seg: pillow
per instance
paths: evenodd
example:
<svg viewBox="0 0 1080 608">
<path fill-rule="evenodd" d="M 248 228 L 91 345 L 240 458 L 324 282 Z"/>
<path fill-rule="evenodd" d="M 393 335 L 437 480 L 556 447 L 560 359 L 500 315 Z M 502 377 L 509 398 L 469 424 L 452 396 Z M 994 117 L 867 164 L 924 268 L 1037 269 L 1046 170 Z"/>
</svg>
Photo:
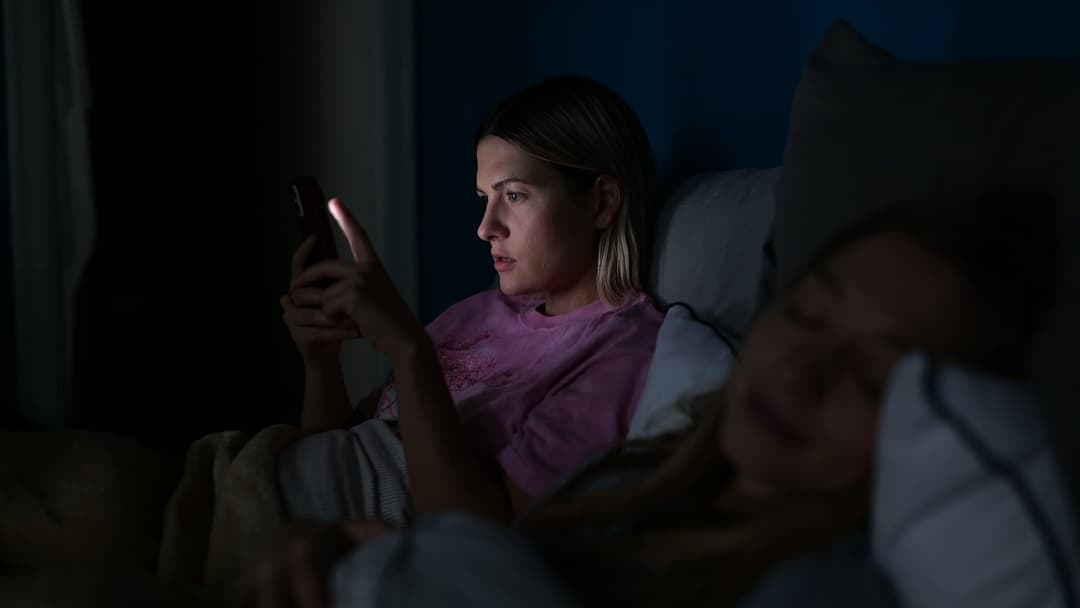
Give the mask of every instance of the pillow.
<svg viewBox="0 0 1080 608">
<path fill-rule="evenodd" d="M 697 319 L 687 306 L 678 304 L 670 306 L 662 323 L 644 387 L 626 439 L 641 439 L 679 430 L 686 427 L 692 420 L 686 402 L 693 397 L 721 387 L 735 365 L 736 355 L 734 342 L 717 329 Z"/>
<path fill-rule="evenodd" d="M 1065 491 L 1036 399 L 1026 387 L 961 368 L 939 365 L 920 354 L 906 358 L 893 374 L 884 405 L 879 435 L 872 529 L 873 555 L 893 584 L 903 606 L 978 606 L 984 608 L 1078 606 L 1080 566 L 1075 543 L 1076 522 L 1071 519 Z"/>
<path fill-rule="evenodd" d="M 738 604 L 738 608 L 897 608 L 896 598 L 891 587 L 878 568 L 867 558 L 869 551 L 867 538 L 862 534 L 844 538 L 819 548 L 782 561 L 769 568 L 748 594 Z"/>
<path fill-rule="evenodd" d="M 1035 183 L 1047 189 L 1059 202 L 1058 242 L 1061 249 L 1056 306 L 1031 356 L 1032 376 L 1048 410 L 1052 431 L 1075 496 L 1080 496 L 1080 409 L 1074 405 L 1080 391 L 1080 375 L 1074 372 L 1080 357 L 1080 145 L 1080 63 L 1042 61 L 924 64 L 901 61 L 866 41 L 842 20 L 832 27 L 808 60 L 793 103 L 783 169 L 777 187 L 774 239 L 778 281 L 788 281 L 816 250 L 846 224 L 873 209 L 901 199 L 927 195 L 969 195 L 1001 181 Z"/>
<path fill-rule="evenodd" d="M 775 244 L 779 279 L 789 279 L 839 229 L 874 209 L 908 198 L 930 195 L 971 195 L 1001 181 L 1034 182 L 1075 203 L 1080 199 L 1080 184 L 1076 180 L 1080 154 L 1075 142 L 1080 135 L 1080 64 L 1031 61 L 1017 62 L 925 64 L 900 61 L 863 39 L 848 23 L 839 20 L 809 57 L 793 103 L 782 175 L 777 186 Z"/>
<path fill-rule="evenodd" d="M 661 305 L 677 302 L 686 302 L 706 321 L 741 335 L 768 295 L 773 265 L 771 249 L 767 248 L 774 212 L 775 188 L 781 170 L 773 169 L 737 170 L 701 175 L 691 178 L 675 193 L 662 210 L 659 218 L 651 283 L 655 289 L 655 296 Z"/>
</svg>

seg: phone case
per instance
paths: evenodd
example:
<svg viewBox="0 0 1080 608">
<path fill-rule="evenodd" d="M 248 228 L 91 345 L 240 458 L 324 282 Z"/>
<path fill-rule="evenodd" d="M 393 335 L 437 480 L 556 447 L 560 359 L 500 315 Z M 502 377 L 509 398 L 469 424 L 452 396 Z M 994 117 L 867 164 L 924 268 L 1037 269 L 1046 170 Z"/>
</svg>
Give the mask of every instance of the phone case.
<svg viewBox="0 0 1080 608">
<path fill-rule="evenodd" d="M 312 176 L 301 176 L 295 178 L 291 184 L 292 196 L 300 227 L 302 241 L 311 235 L 315 235 L 316 240 L 315 248 L 304 266 L 309 266 L 327 259 L 336 259 L 338 256 L 326 200 L 317 181 Z"/>
</svg>

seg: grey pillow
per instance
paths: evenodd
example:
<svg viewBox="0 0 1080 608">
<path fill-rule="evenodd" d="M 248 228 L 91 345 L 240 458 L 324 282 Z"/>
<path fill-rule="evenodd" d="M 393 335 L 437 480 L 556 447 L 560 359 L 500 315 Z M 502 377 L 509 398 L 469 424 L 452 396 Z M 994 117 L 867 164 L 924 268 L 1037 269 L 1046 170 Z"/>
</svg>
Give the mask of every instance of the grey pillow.
<svg viewBox="0 0 1080 608">
<path fill-rule="evenodd" d="M 922 64 L 900 61 L 865 40 L 842 20 L 831 28 L 807 62 L 793 105 L 783 171 L 778 184 L 774 240 L 779 281 L 786 281 L 843 226 L 872 210 L 896 201 L 921 196 L 971 195 L 1000 182 L 1035 183 L 1045 188 L 1059 203 L 1059 239 L 1062 249 L 1057 306 L 1034 352 L 1032 368 L 1036 385 L 1048 405 L 1057 444 L 1072 479 L 1073 494 L 1080 497 L 1080 408 L 1074 406 L 1080 383 L 1076 368 L 1080 352 L 1080 63 L 1045 61 Z"/>
<path fill-rule="evenodd" d="M 692 424 L 693 416 L 689 404 L 693 397 L 716 390 L 723 386 L 735 366 L 737 352 L 733 342 L 711 326 L 694 318 L 686 307 L 673 306 L 668 309 L 658 335 L 645 386 L 639 399 L 627 436 L 628 440 L 643 439 L 683 429 Z"/>
<path fill-rule="evenodd" d="M 904 359 L 893 371 L 885 397 L 878 436 L 873 515 L 873 557 L 894 586 L 903 606 L 977 606 L 981 608 L 1043 608 L 1075 606 L 1080 594 L 1080 550 L 1064 540 L 1075 536 L 1076 522 L 1070 517 L 1068 500 L 1063 491 L 1059 467 L 1047 443 L 1047 427 L 1028 386 L 914 354 Z"/>
<path fill-rule="evenodd" d="M 659 304 L 686 303 L 705 321 L 741 336 L 768 295 L 774 268 L 771 253 L 766 247 L 771 231 L 775 205 L 775 190 L 780 168 L 733 170 L 696 176 L 686 181 L 665 205 L 659 219 L 651 281 Z"/>
<path fill-rule="evenodd" d="M 783 170 L 778 186 L 774 238 L 780 279 L 788 279 L 839 229 L 872 210 L 900 200 L 929 195 L 971 195 L 1002 181 L 1034 182 L 1075 203 L 1080 195 L 1077 178 L 1080 93 L 1080 71 L 1077 64 L 1045 62 L 922 64 L 900 61 L 866 41 L 843 20 L 833 26 L 808 61 L 793 104 Z"/>
</svg>

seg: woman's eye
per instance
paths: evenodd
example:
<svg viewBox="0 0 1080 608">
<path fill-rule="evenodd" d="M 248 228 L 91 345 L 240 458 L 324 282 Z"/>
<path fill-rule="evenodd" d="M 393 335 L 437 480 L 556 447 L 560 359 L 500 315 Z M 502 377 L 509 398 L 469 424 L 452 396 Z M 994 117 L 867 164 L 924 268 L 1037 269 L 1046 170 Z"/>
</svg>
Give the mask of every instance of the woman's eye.
<svg viewBox="0 0 1080 608">
<path fill-rule="evenodd" d="M 506 198 L 511 202 L 519 202 L 524 200 L 525 196 L 523 193 L 510 191 L 506 193 Z"/>
</svg>

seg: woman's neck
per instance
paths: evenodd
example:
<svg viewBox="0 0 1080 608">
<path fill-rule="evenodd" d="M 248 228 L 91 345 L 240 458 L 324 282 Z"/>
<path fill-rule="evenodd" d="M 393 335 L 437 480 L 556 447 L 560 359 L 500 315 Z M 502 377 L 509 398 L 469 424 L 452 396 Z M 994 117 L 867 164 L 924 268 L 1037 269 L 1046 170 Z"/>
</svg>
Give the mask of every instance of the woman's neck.
<svg viewBox="0 0 1080 608">
<path fill-rule="evenodd" d="M 600 299 L 596 286 L 596 273 L 594 269 L 583 276 L 571 286 L 557 291 L 550 291 L 545 294 L 545 300 L 540 312 L 547 316 L 555 316 L 568 313 L 593 303 Z"/>
</svg>

